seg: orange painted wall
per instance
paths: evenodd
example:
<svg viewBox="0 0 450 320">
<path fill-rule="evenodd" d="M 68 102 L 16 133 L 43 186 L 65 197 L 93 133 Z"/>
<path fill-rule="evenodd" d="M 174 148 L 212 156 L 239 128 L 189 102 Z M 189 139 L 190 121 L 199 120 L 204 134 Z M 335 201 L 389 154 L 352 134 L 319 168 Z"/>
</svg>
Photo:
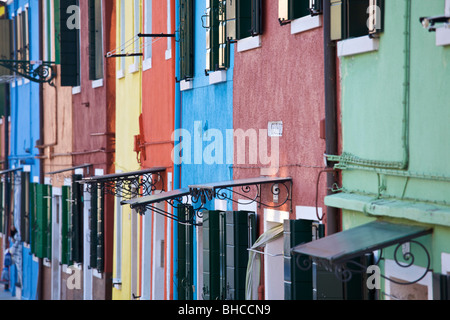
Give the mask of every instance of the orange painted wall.
<svg viewBox="0 0 450 320">
<path fill-rule="evenodd" d="M 171 38 L 171 48 L 169 48 L 167 38 L 152 38 L 152 47 L 151 68 L 145 69 L 142 74 L 142 108 L 143 128 L 140 134 L 144 136 L 145 159 L 141 153 L 141 160 L 142 168 L 161 167 L 166 167 L 166 174 L 163 175 L 163 186 L 161 183 L 157 188 L 167 190 L 167 180 L 169 172 L 173 173 L 173 166 L 172 155 L 173 143 L 171 139 L 174 128 L 175 84 L 175 39 Z M 152 33 L 167 33 L 168 29 L 167 25 L 168 21 L 168 8 L 167 1 L 152 1 Z M 175 0 L 170 0 L 170 8 L 171 34 L 175 29 Z M 164 282 L 164 299 L 169 299 L 173 298 L 171 288 L 167 288 L 167 278 Z M 167 233 L 167 223 L 172 223 L 166 219 L 164 227 L 165 233 L 165 245 L 167 250 L 167 242 L 173 243 L 173 240 L 168 240 L 173 237 Z M 172 261 L 172 256 L 165 258 L 165 261 Z M 163 274 L 167 275 L 167 263 Z M 152 220 L 152 230 L 155 226 L 153 224 L 155 220 Z M 146 17 L 144 13 L 144 26 Z M 152 257 L 155 256 L 152 250 Z M 155 243 L 151 248 L 155 248 Z M 152 260 L 152 265 L 156 262 Z M 173 283 L 172 279 L 168 283 Z M 171 270 L 170 274 L 174 274 Z M 168 267 L 171 268 L 172 264 Z"/>
</svg>

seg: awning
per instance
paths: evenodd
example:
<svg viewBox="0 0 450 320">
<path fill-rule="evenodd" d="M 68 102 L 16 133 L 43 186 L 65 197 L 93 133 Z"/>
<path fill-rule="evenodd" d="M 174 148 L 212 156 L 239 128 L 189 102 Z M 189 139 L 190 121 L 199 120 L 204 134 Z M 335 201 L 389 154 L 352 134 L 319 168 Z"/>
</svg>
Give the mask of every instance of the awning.
<svg viewBox="0 0 450 320">
<path fill-rule="evenodd" d="M 101 176 L 87 177 L 79 181 L 79 183 L 88 185 L 88 189 L 95 185 L 102 188 L 105 191 L 115 196 L 123 198 L 130 199 L 135 196 L 141 196 L 147 194 L 151 194 L 152 191 L 156 190 L 156 185 L 160 180 L 163 186 L 164 184 L 162 174 L 160 173 L 165 172 L 166 168 L 162 167 L 152 167 L 154 168 L 144 169 L 139 171 L 135 171 L 123 173 L 110 174 Z M 153 174 L 157 176 L 157 178 L 153 178 Z"/>
<path fill-rule="evenodd" d="M 427 249 L 421 244 L 413 239 L 432 233 L 433 229 L 428 227 L 393 223 L 384 221 L 375 221 L 360 226 L 336 233 L 314 241 L 295 246 L 291 251 L 299 256 L 309 256 L 311 260 L 333 271 L 340 270 L 341 273 L 346 267 L 346 264 L 355 258 L 395 245 L 397 245 L 394 255 L 394 258 L 399 265 L 396 255 L 398 249 L 403 244 L 409 242 L 413 242 L 419 245 L 425 252 L 428 258 L 428 265 L 427 270 L 423 276 L 418 281 L 429 271 L 430 263 L 430 257 Z M 409 257 L 413 257 L 413 253 L 408 252 Z"/>
<path fill-rule="evenodd" d="M 421 236 L 432 233 L 432 229 L 418 226 L 397 224 L 383 221 L 375 221 L 370 223 L 353 228 L 307 243 L 296 246 L 292 250 L 292 252 L 310 256 L 314 258 L 326 260 L 333 264 L 341 263 L 362 255 L 397 244 L 407 242 L 407 241 Z"/>
<path fill-rule="evenodd" d="M 247 204 L 254 202 L 268 207 L 275 208 L 281 207 L 288 202 L 290 203 L 290 210 L 292 211 L 292 177 L 272 177 L 262 176 L 260 177 L 239 179 L 219 182 L 200 184 L 190 185 L 189 188 L 194 202 L 200 198 L 202 204 L 215 198 L 237 202 L 231 195 L 232 193 L 245 200 Z M 261 198 L 261 185 L 271 185 L 271 193 L 279 199 L 274 204 L 272 200 L 263 202 Z M 255 190 L 252 192 L 250 187 L 255 187 Z M 240 188 L 240 191 L 237 191 L 233 188 Z M 281 194 L 281 200 L 279 197 Z"/>
</svg>

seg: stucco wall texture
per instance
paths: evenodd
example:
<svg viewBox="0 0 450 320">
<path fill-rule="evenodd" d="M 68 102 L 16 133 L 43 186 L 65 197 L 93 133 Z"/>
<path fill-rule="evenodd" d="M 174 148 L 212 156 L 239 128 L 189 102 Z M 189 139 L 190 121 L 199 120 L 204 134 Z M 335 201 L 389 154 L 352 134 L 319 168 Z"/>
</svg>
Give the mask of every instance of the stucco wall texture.
<svg viewBox="0 0 450 320">
<path fill-rule="evenodd" d="M 323 31 L 321 27 L 292 35 L 290 25 L 279 26 L 278 17 L 278 1 L 263 1 L 264 8 L 263 25 L 264 30 L 261 39 L 262 46 L 253 50 L 235 53 L 234 88 L 233 95 L 234 103 L 233 116 L 235 129 L 268 129 L 268 121 L 283 121 L 283 133 L 279 141 L 279 169 L 276 176 L 293 178 L 293 212 L 290 217 L 295 219 L 295 206 L 315 206 L 316 192 L 316 183 L 319 171 L 324 167 L 325 140 L 320 138 L 320 122 L 325 117 L 324 108 L 324 82 L 323 49 Z M 256 176 L 260 175 L 259 167 L 266 167 L 261 165 L 236 164 L 236 155 L 235 153 L 234 179 Z M 323 207 L 323 198 L 326 192 L 325 186 L 326 176 L 322 174 L 319 187 L 318 204 Z M 267 189 L 263 195 L 263 201 L 271 201 L 271 195 Z M 285 206 L 281 210 L 288 211 L 289 207 Z M 249 152 L 247 147 L 246 158 L 248 160 Z"/>
</svg>

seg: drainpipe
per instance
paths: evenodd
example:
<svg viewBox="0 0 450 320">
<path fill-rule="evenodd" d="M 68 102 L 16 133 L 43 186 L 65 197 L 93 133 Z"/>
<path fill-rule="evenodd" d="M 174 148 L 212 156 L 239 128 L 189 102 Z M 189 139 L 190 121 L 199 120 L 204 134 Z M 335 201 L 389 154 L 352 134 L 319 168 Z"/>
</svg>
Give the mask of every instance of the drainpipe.
<svg viewBox="0 0 450 320">
<path fill-rule="evenodd" d="M 323 24 L 324 46 L 324 73 L 325 77 L 324 81 L 325 99 L 325 126 L 326 148 L 326 155 L 338 155 L 337 124 L 337 83 L 336 60 L 336 45 L 331 39 L 331 0 L 324 0 L 323 7 Z M 326 227 L 328 235 L 338 232 L 338 226 L 339 212 L 337 208 L 327 207 L 326 210 L 327 223 Z M 334 172 L 327 172 L 327 195 L 331 194 L 331 189 L 336 181 Z M 332 169 L 334 165 L 332 162 L 327 162 L 327 167 Z"/>
<path fill-rule="evenodd" d="M 5 86 L 5 116 L 4 139 L 4 146 L 5 152 L 4 165 L 4 169 L 9 169 L 9 144 L 10 140 L 9 135 L 10 121 L 9 123 L 10 109 L 10 87 L 8 82 Z M 6 212 L 5 219 L 6 236 L 5 239 L 6 243 L 5 248 L 9 248 L 9 231 L 10 209 L 10 187 L 6 174 L 5 177 L 5 214 Z"/>
</svg>

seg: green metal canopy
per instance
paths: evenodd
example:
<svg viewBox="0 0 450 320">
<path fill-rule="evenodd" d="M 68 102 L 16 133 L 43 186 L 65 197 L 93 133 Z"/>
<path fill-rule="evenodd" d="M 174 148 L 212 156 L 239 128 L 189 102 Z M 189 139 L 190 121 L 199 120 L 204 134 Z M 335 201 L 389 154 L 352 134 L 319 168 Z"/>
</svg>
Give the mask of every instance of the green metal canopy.
<svg viewBox="0 0 450 320">
<path fill-rule="evenodd" d="M 294 253 L 305 255 L 317 260 L 324 260 L 334 265 L 342 263 L 371 252 L 388 247 L 392 245 L 405 243 L 412 239 L 432 233 L 432 228 L 410 225 L 392 223 L 384 221 L 376 221 L 353 228 L 307 243 L 298 245 L 291 250 Z"/>
</svg>

